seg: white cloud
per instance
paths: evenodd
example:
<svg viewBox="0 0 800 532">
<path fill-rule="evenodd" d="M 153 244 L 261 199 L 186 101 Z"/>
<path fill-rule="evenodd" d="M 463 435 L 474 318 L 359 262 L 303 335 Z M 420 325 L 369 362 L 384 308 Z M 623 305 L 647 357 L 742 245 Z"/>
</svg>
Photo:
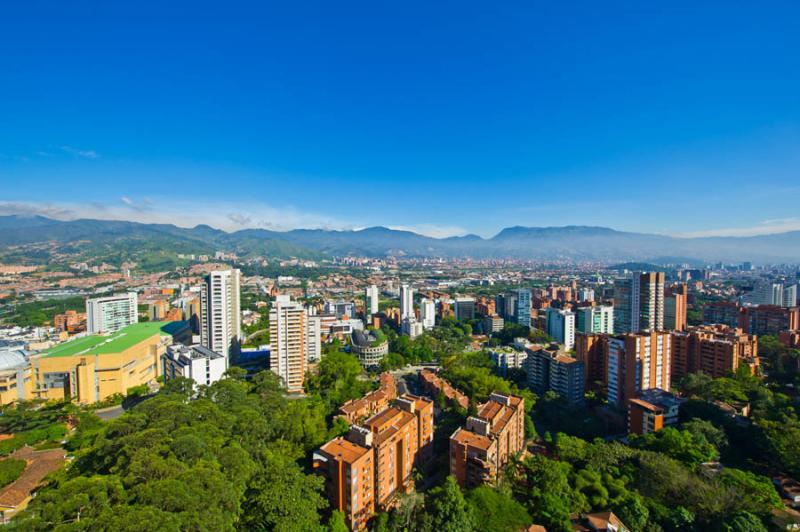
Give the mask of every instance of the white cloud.
<svg viewBox="0 0 800 532">
<path fill-rule="evenodd" d="M 457 226 L 430 224 L 415 224 L 417 225 L 389 226 L 390 229 L 402 231 L 409 231 L 426 236 L 437 238 L 444 238 L 452 236 L 462 236 L 468 234 L 467 230 L 461 227 Z"/>
<path fill-rule="evenodd" d="M 89 159 L 95 159 L 99 158 L 99 154 L 95 150 L 91 150 L 81 149 L 70 146 L 61 146 L 60 149 L 64 152 L 71 155 L 82 158 Z"/>
<path fill-rule="evenodd" d="M 694 237 L 727 236 L 752 236 L 781 233 L 800 230 L 800 218 L 794 217 L 786 218 L 766 220 L 760 222 L 754 226 L 729 228 L 714 229 L 674 234 L 673 236 L 689 238 Z"/>
<path fill-rule="evenodd" d="M 29 215 L 41 215 L 60 220 L 71 220 L 83 218 L 106 220 L 124 220 L 145 223 L 157 223 L 172 224 L 182 227 L 192 227 L 202 224 L 228 231 L 233 231 L 248 228 L 261 228 L 279 231 L 284 231 L 298 228 L 353 229 L 356 224 L 318 213 L 304 212 L 291 207 L 278 208 L 259 203 L 242 204 L 227 202 L 192 201 L 148 198 L 137 201 L 128 196 L 121 196 L 118 202 L 91 202 L 83 203 L 61 202 L 24 202 L 0 201 L 0 215 L 16 214 Z"/>
</svg>

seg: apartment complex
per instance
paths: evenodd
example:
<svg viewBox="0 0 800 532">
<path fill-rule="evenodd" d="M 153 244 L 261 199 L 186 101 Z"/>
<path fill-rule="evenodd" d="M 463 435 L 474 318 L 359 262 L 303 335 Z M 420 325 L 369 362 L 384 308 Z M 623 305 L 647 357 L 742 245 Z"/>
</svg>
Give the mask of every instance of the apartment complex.
<svg viewBox="0 0 800 532">
<path fill-rule="evenodd" d="M 722 377 L 736 371 L 742 365 L 749 367 L 750 372 L 754 374 L 759 364 L 758 351 L 758 341 L 756 336 L 747 334 L 739 328 L 733 328 L 720 324 L 690 327 L 687 331 L 676 331 L 672 333 L 672 345 L 671 370 L 672 378 L 679 378 L 691 373 L 701 372 L 714 378 Z"/>
<path fill-rule="evenodd" d="M 298 302 L 292 301 L 288 295 L 278 295 L 273 303 L 269 316 L 271 349 L 269 362 L 271 371 L 277 374 L 288 392 L 296 393 L 304 391 L 304 381 L 307 365 L 307 333 L 306 326 L 307 310 Z"/>
<path fill-rule="evenodd" d="M 468 297 L 460 297 L 454 299 L 453 306 L 456 320 L 470 320 L 475 318 L 475 299 Z"/>
<path fill-rule="evenodd" d="M 240 273 L 238 269 L 211 271 L 206 278 L 201 291 L 200 328 L 201 344 L 211 350 L 224 356 L 228 364 L 238 356 L 241 342 Z"/>
<path fill-rule="evenodd" d="M 526 349 L 527 355 L 526 368 L 529 387 L 540 395 L 550 391 L 554 391 L 571 403 L 576 404 L 582 403 L 584 399 L 584 387 L 585 379 L 583 362 L 566 354 L 555 345 L 548 348 L 539 347 Z"/>
<path fill-rule="evenodd" d="M 112 333 L 130 325 L 138 322 L 138 298 L 136 292 L 130 292 L 119 295 L 86 299 L 87 334 L 95 334 Z"/>
<path fill-rule="evenodd" d="M 515 304 L 515 320 L 517 324 L 530 327 L 531 323 L 531 291 L 528 289 L 518 289 L 514 291 L 516 301 Z"/>
<path fill-rule="evenodd" d="M 608 340 L 609 336 L 606 334 L 591 334 L 577 333 L 575 346 L 576 354 L 575 358 L 583 363 L 585 388 L 588 388 L 599 382 L 604 386 L 607 384 L 608 372 Z"/>
<path fill-rule="evenodd" d="M 433 401 L 405 393 L 391 406 L 365 420 L 362 425 L 351 425 L 348 436 L 337 438 L 323 445 L 314 455 L 314 470 L 325 478 L 326 491 L 332 507 L 344 513 L 348 525 L 355 530 L 366 529 L 367 522 L 376 510 L 384 510 L 392 506 L 398 494 L 406 492 L 411 485 L 413 468 L 424 466 L 432 456 L 433 426 Z"/>
<path fill-rule="evenodd" d="M 553 338 L 557 342 L 564 345 L 567 350 L 574 348 L 575 336 L 575 314 L 568 310 L 564 310 L 551 307 L 547 309 L 547 334 Z"/>
<path fill-rule="evenodd" d="M 608 337 L 608 403 L 622 409 L 626 408 L 628 401 L 638 396 L 641 392 L 654 388 L 670 390 L 671 352 L 671 335 L 667 332 L 640 332 Z"/>
<path fill-rule="evenodd" d="M 400 316 L 401 320 L 407 318 L 414 317 L 413 296 L 413 288 L 406 284 L 402 284 L 400 290 Z"/>
<path fill-rule="evenodd" d="M 576 332 L 590 334 L 597 333 L 612 334 L 614 331 L 614 307 L 609 305 L 600 305 L 596 306 L 579 307 L 576 312 Z"/>
<path fill-rule="evenodd" d="M 339 409 L 338 415 L 350 423 L 355 423 L 360 420 L 375 414 L 387 408 L 391 402 L 396 399 L 396 382 L 393 376 L 389 373 L 382 373 L 379 378 L 380 382 L 379 388 L 369 393 L 363 397 L 345 402 Z"/>
<path fill-rule="evenodd" d="M 369 316 L 378 313 L 379 309 L 379 293 L 378 289 L 376 285 L 371 285 L 365 288 L 365 314 Z"/>
<path fill-rule="evenodd" d="M 664 292 L 665 276 L 664 272 L 648 272 L 634 275 L 615 281 L 614 300 L 615 313 L 614 322 L 614 331 L 619 334 L 642 331 L 664 330 Z"/>
<path fill-rule="evenodd" d="M 469 407 L 469 398 L 458 390 L 454 388 L 451 384 L 437 375 L 436 372 L 430 369 L 424 369 L 419 372 L 419 378 L 420 384 L 424 392 L 435 399 L 442 395 L 445 399 L 453 404 L 465 409 Z"/>
<path fill-rule="evenodd" d="M 471 488 L 484 483 L 494 483 L 499 470 L 505 465 L 513 454 L 520 452 L 524 449 L 524 399 L 518 396 L 495 393 L 491 394 L 488 401 L 480 407 L 476 415 L 468 417 L 466 426 L 456 430 L 450 438 L 450 473 L 463 488 Z"/>
<path fill-rule="evenodd" d="M 681 331 L 685 329 L 687 325 L 688 295 L 688 286 L 684 283 L 680 283 L 667 287 L 664 299 L 664 329 Z"/>
</svg>

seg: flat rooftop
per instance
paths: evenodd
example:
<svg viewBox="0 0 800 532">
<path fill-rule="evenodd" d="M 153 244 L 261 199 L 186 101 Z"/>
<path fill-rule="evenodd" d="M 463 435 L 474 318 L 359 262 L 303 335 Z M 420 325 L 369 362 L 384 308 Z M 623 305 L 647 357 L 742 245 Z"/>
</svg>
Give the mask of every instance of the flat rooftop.
<svg viewBox="0 0 800 532">
<path fill-rule="evenodd" d="M 488 450 L 491 446 L 492 442 L 488 437 L 469 431 L 462 427 L 459 427 L 451 437 L 451 439 L 467 447 L 471 447 L 483 450 L 484 451 Z"/>
<path fill-rule="evenodd" d="M 130 325 L 109 335 L 90 335 L 65 342 L 43 353 L 43 357 L 64 357 L 80 355 L 99 355 L 120 353 L 157 334 L 163 336 L 172 336 L 172 331 L 176 330 L 176 324 L 181 324 L 185 322 L 143 322 Z"/>
</svg>

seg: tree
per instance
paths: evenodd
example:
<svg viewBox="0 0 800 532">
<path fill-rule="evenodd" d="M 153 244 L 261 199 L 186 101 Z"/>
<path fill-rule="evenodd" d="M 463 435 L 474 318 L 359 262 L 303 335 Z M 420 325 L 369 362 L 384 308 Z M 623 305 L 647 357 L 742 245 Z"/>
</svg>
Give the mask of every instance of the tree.
<svg viewBox="0 0 800 532">
<path fill-rule="evenodd" d="M 345 517 L 343 513 L 337 510 L 332 513 L 331 517 L 328 522 L 327 527 L 328 532 L 349 532 L 349 529 L 346 523 Z"/>
<path fill-rule="evenodd" d="M 431 490 L 426 506 L 431 519 L 433 530 L 444 532 L 470 532 L 477 529 L 477 524 L 471 508 L 467 503 L 461 490 L 453 477 L 448 475 L 443 485 Z"/>
<path fill-rule="evenodd" d="M 523 529 L 532 522 L 524 506 L 515 500 L 508 489 L 481 486 L 469 492 L 467 500 L 472 509 L 472 513 L 479 519 L 479 529 L 500 532 L 516 532 Z"/>
<path fill-rule="evenodd" d="M 722 532 L 767 532 L 767 528 L 759 518 L 751 513 L 744 511 L 740 511 L 725 519 L 719 528 Z"/>
</svg>

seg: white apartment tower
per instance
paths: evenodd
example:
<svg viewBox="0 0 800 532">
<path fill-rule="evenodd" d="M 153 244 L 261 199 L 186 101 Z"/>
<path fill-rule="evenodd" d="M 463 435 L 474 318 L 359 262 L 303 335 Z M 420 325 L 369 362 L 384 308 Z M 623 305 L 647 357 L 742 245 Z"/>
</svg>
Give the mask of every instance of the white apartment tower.
<svg viewBox="0 0 800 532">
<path fill-rule="evenodd" d="M 420 313 L 421 321 L 424 329 L 432 329 L 435 325 L 436 306 L 434 301 L 426 298 L 421 300 Z"/>
<path fill-rule="evenodd" d="M 407 284 L 402 284 L 400 291 L 400 306 L 401 320 L 410 317 L 414 317 L 413 296 L 413 289 Z"/>
<path fill-rule="evenodd" d="M 546 316 L 547 320 L 547 333 L 559 343 L 563 344 L 565 349 L 569 350 L 573 348 L 575 344 L 575 314 L 571 311 L 552 308 L 548 308 Z"/>
<path fill-rule="evenodd" d="M 236 269 L 211 271 L 205 279 L 205 285 L 201 291 L 201 314 L 200 319 L 201 345 L 226 357 L 226 364 L 230 365 L 231 359 L 239 355 L 241 336 L 240 319 L 241 315 L 240 306 L 240 270 Z"/>
<path fill-rule="evenodd" d="M 379 309 L 379 293 L 378 289 L 376 285 L 371 285 L 365 288 L 365 313 L 367 316 L 372 315 L 378 313 Z"/>
<path fill-rule="evenodd" d="M 134 323 L 138 323 L 138 300 L 136 292 L 127 292 L 129 293 L 112 296 L 88 299 L 86 301 L 87 329 L 88 334 L 111 333 Z"/>
<path fill-rule="evenodd" d="M 303 305 L 298 302 L 292 301 L 288 295 L 278 295 L 275 300 L 270 311 L 270 370 L 277 374 L 288 392 L 293 393 L 303 392 L 305 375 L 307 366 L 307 351 L 308 339 L 307 322 L 308 314 Z"/>
</svg>

